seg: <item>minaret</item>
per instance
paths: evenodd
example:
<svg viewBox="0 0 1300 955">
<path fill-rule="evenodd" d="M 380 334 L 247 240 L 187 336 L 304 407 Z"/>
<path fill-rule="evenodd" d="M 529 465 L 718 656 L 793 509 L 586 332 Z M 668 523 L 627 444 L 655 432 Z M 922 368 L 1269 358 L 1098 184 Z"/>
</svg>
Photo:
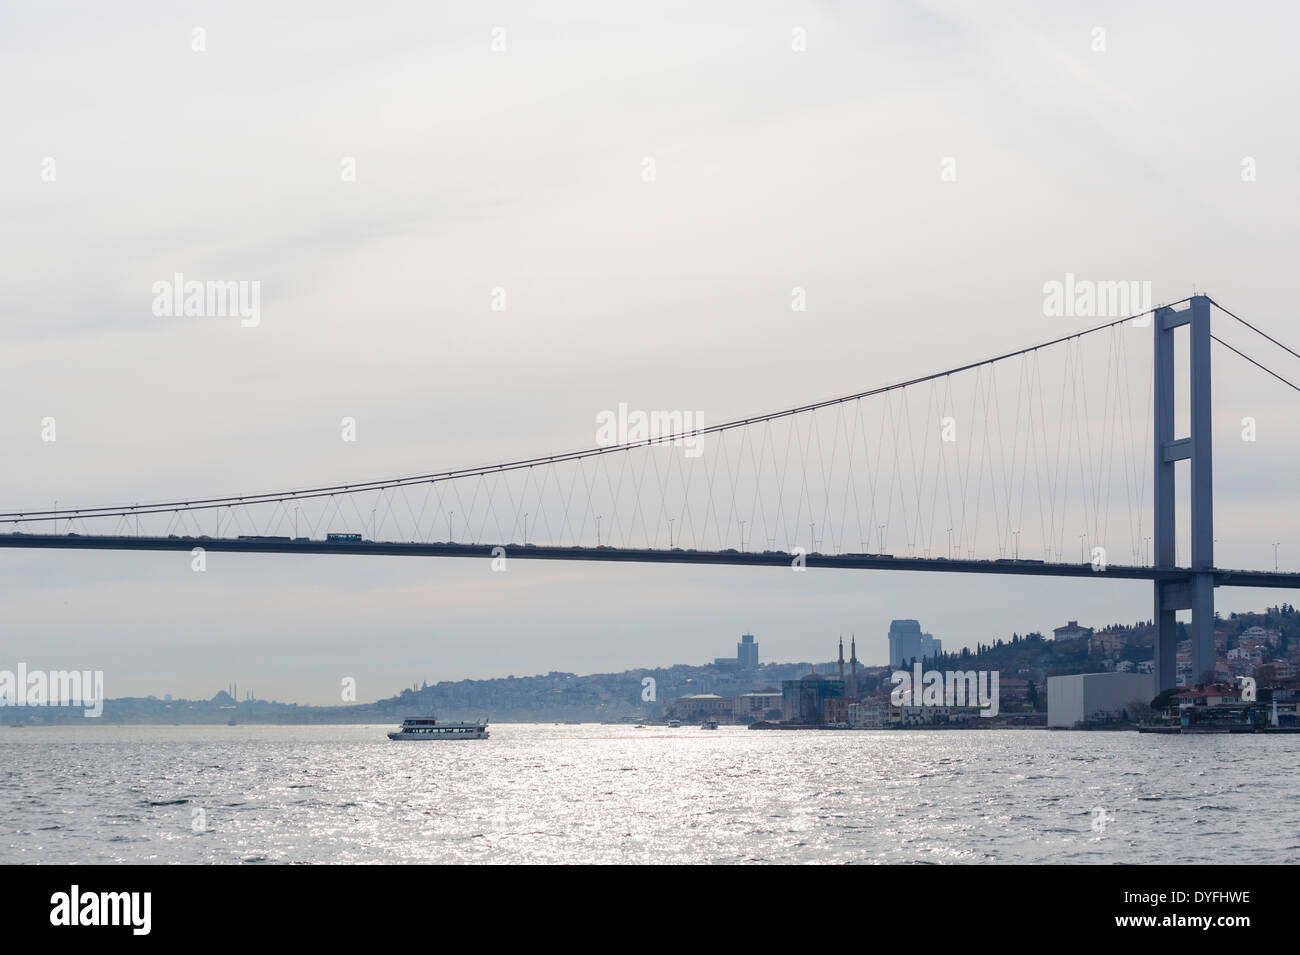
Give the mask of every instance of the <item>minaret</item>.
<svg viewBox="0 0 1300 955">
<path fill-rule="evenodd" d="M 855 636 L 851 634 L 851 686 L 849 694 L 849 698 L 855 699 L 858 698 L 857 680 L 857 667 L 858 663 L 856 656 Z"/>
<path fill-rule="evenodd" d="M 842 634 L 839 639 L 839 657 L 838 661 L 839 669 L 839 678 L 842 683 L 844 680 L 844 669 L 845 661 L 843 655 L 843 651 Z"/>
</svg>

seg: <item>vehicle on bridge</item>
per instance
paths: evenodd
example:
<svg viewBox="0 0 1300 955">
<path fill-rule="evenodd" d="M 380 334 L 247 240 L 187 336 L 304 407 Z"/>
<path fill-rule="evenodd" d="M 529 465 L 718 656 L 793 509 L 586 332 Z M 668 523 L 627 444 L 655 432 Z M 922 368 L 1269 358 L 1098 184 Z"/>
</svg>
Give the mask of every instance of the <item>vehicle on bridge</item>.
<svg viewBox="0 0 1300 955">
<path fill-rule="evenodd" d="M 359 542 L 363 539 L 360 533 L 343 533 L 331 532 L 326 535 L 326 542 Z"/>
</svg>

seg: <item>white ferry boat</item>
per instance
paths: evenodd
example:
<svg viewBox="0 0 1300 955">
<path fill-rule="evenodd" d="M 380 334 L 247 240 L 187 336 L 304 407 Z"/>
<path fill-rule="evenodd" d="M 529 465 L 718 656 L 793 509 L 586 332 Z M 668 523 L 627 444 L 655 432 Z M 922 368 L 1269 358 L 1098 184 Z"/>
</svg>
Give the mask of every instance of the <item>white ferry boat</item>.
<svg viewBox="0 0 1300 955">
<path fill-rule="evenodd" d="M 489 738 L 486 719 L 476 723 L 452 722 L 439 724 L 435 718 L 422 718 L 406 719 L 398 730 L 387 734 L 390 740 L 451 740 L 484 739 Z"/>
</svg>

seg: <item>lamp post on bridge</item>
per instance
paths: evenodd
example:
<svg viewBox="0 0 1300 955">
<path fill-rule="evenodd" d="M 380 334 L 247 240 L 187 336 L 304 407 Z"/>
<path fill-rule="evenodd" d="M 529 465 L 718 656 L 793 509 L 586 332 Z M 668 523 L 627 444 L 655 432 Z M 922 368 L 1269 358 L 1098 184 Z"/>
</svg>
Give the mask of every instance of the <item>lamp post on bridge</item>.
<svg viewBox="0 0 1300 955">
<path fill-rule="evenodd" d="M 597 539 L 598 547 L 601 546 L 601 537 L 600 524 L 602 517 L 601 515 L 596 515 L 595 519 L 596 523 L 597 535 Z"/>
</svg>

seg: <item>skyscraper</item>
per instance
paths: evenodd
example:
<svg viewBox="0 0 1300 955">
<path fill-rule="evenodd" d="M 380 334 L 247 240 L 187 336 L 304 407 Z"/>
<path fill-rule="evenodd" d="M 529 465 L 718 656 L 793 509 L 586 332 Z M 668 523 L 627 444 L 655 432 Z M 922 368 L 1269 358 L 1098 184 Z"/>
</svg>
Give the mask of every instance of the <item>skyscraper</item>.
<svg viewBox="0 0 1300 955">
<path fill-rule="evenodd" d="M 737 646 L 737 657 L 740 668 L 757 668 L 759 661 L 758 646 L 752 634 L 743 634 L 741 641 Z"/>
<path fill-rule="evenodd" d="M 891 622 L 889 633 L 889 662 L 891 666 L 901 666 L 914 657 L 919 658 L 922 635 L 918 621 L 914 619 L 896 619 Z"/>
</svg>

